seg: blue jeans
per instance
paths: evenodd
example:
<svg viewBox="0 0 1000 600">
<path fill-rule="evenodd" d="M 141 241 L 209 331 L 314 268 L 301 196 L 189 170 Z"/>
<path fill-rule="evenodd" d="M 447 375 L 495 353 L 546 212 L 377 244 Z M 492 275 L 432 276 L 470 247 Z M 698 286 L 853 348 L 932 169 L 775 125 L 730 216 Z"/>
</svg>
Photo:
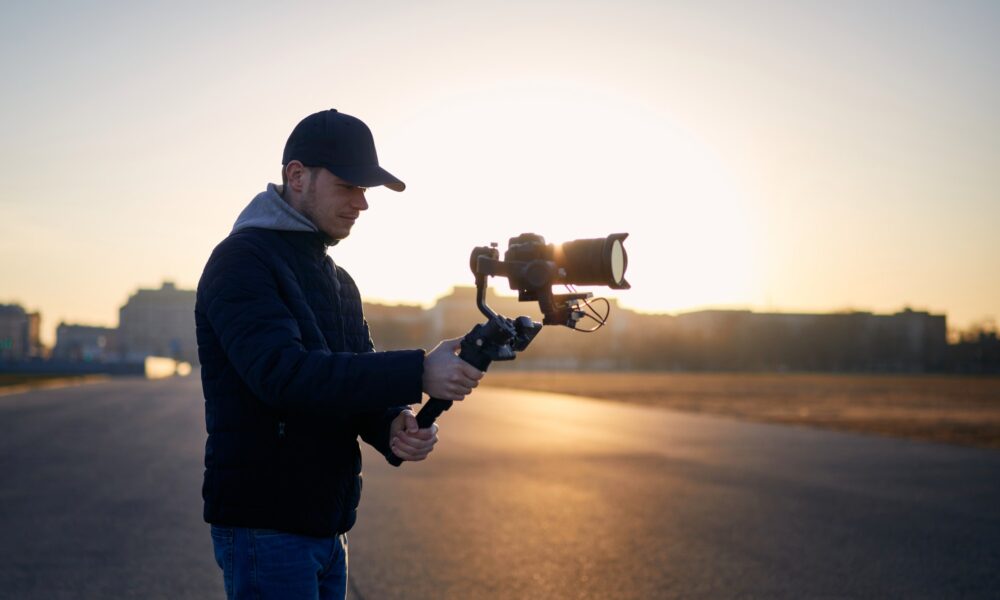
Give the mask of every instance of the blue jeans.
<svg viewBox="0 0 1000 600">
<path fill-rule="evenodd" d="M 212 525 L 211 532 L 216 560 L 223 572 L 226 595 L 231 600 L 254 599 L 331 599 L 344 600 L 346 596 L 348 561 L 347 534 L 326 538 L 317 538 L 264 529 L 221 527 Z"/>
</svg>

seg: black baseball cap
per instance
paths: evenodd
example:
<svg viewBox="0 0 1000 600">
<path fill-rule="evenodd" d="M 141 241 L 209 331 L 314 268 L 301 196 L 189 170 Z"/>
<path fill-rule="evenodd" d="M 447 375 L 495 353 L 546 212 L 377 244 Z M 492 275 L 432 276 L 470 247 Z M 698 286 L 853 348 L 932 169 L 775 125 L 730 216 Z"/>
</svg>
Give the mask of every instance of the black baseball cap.
<svg viewBox="0 0 1000 600">
<path fill-rule="evenodd" d="M 360 187 L 372 187 L 383 185 L 399 193 L 405 189 L 406 184 L 379 166 L 372 133 L 368 127 L 358 118 L 339 112 L 335 109 L 329 109 L 308 116 L 298 123 L 287 140 L 283 154 L 282 164 L 286 165 L 294 159 L 309 167 L 322 166 L 338 177 Z"/>
</svg>

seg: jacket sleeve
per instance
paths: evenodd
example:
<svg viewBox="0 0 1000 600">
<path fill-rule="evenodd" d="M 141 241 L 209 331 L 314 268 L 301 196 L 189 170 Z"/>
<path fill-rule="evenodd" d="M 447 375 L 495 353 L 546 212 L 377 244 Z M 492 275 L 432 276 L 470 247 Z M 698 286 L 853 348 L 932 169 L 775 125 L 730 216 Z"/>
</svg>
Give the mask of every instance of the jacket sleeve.
<svg viewBox="0 0 1000 600">
<path fill-rule="evenodd" d="M 357 432 L 363 440 L 378 451 L 388 462 L 393 453 L 389 444 L 391 422 L 408 406 L 398 406 L 386 410 L 361 413 L 356 417 L 355 426 Z M 366 347 L 366 352 L 374 352 L 375 348 L 367 321 L 363 321 L 364 333 L 367 340 Z M 353 281 L 344 271 L 344 275 L 353 285 Z M 338 266 L 338 272 L 342 270 Z"/>
<path fill-rule="evenodd" d="M 305 350 L 297 321 L 283 300 L 274 274 L 252 245 L 229 240 L 234 243 L 220 245 L 209 261 L 199 287 L 200 300 L 209 323 L 229 361 L 244 382 L 261 401 L 290 416 L 343 418 L 369 411 L 383 412 L 393 406 L 421 402 L 423 350 L 362 353 L 339 353 Z"/>
<path fill-rule="evenodd" d="M 403 406 L 398 406 L 379 412 L 364 413 L 359 416 L 356 423 L 356 429 L 361 438 L 380 453 L 388 461 L 392 453 L 389 443 L 390 439 L 390 428 L 392 420 L 407 407 Z"/>
</svg>

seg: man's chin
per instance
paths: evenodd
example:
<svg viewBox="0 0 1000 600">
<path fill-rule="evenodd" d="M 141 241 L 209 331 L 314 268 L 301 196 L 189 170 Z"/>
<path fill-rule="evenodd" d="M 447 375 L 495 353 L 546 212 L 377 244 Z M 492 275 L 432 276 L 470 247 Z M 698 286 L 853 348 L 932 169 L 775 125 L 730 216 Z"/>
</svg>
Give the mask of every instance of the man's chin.
<svg viewBox="0 0 1000 600">
<path fill-rule="evenodd" d="M 350 232 L 350 228 L 342 228 L 337 230 L 331 231 L 324 231 L 329 238 L 333 240 L 338 241 L 342 240 L 349 236 Z"/>
</svg>

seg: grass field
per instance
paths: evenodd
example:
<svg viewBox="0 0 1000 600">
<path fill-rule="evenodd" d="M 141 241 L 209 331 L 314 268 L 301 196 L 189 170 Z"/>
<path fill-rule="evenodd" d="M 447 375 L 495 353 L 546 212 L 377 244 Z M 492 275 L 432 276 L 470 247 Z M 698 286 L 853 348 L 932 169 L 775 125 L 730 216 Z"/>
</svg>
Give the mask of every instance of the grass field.
<svg viewBox="0 0 1000 600">
<path fill-rule="evenodd" d="M 521 372 L 496 369 L 487 375 L 483 385 L 563 393 L 654 406 L 683 411 L 727 416 L 756 421 L 802 425 L 980 447 L 1000 449 L 1000 377 L 904 375 L 751 374 L 739 373 L 677 373 Z"/>
</svg>

